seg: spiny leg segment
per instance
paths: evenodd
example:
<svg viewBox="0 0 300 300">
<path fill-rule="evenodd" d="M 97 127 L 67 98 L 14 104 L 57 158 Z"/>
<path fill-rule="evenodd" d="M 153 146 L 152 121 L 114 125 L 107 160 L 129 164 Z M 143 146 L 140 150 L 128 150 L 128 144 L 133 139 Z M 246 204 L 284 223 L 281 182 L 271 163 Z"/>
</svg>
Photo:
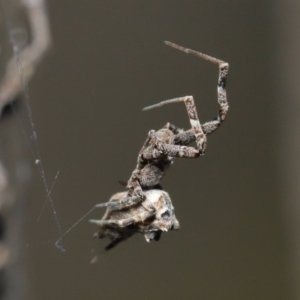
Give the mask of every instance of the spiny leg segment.
<svg viewBox="0 0 300 300">
<path fill-rule="evenodd" d="M 184 102 L 186 107 L 190 122 L 196 141 L 198 151 L 199 149 L 199 155 L 204 154 L 206 147 L 206 137 L 203 131 L 198 117 L 196 108 L 194 100 L 192 96 L 184 96 L 186 97 L 181 97 L 168 100 L 166 100 L 157 104 L 146 107 L 142 110 L 148 110 L 153 108 L 162 106 L 167 104 L 179 102 Z"/>
<path fill-rule="evenodd" d="M 100 226 L 108 226 L 115 225 L 122 228 L 130 225 L 134 223 L 142 222 L 152 216 L 155 212 L 156 211 L 149 211 L 145 210 L 145 211 L 133 216 L 132 217 L 118 220 L 111 219 L 105 220 L 100 220 L 90 219 L 89 221 L 90 223 L 94 223 Z"/>
<path fill-rule="evenodd" d="M 201 126 L 203 131 L 205 135 L 209 134 L 216 130 L 225 119 L 229 108 L 226 91 L 226 86 L 229 67 L 228 63 L 197 51 L 183 47 L 171 42 L 165 41 L 166 44 L 176 49 L 184 52 L 188 54 L 192 54 L 215 64 L 219 65 L 219 74 L 217 91 L 219 108 L 219 113 L 217 117 L 213 120 L 205 123 Z M 157 104 L 146 107 L 142 110 L 147 110 L 165 105 L 171 103 L 182 102 L 185 97 L 180 97 L 182 98 L 178 98 L 164 101 Z M 190 121 L 193 129 L 192 120 L 190 117 Z M 197 136 L 196 139 L 197 142 Z"/>
</svg>

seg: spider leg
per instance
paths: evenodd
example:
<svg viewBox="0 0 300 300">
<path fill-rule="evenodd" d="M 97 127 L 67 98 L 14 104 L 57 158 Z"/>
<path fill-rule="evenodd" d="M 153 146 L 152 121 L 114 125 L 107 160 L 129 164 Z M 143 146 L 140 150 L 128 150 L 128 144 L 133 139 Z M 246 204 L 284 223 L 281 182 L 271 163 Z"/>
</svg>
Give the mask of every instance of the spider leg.
<svg viewBox="0 0 300 300">
<path fill-rule="evenodd" d="M 125 208 L 133 206 L 145 200 L 145 196 L 143 191 L 140 185 L 138 180 L 135 177 L 135 175 L 132 175 L 127 186 L 128 187 L 128 191 L 126 192 L 118 193 L 112 196 L 112 197 L 109 202 L 101 203 L 94 206 L 97 208 L 106 207 L 108 208 L 107 212 L 105 216 L 109 214 L 111 212 L 116 210 L 120 210 Z M 133 174 L 136 173 L 134 170 Z"/>
<path fill-rule="evenodd" d="M 213 120 L 202 124 L 202 128 L 204 132 L 206 135 L 211 133 L 218 129 L 221 124 L 225 119 L 228 112 L 229 107 L 227 99 L 226 89 L 225 89 L 227 81 L 228 69 L 229 67 L 228 63 L 221 63 L 219 66 L 219 70 L 218 89 L 217 87 L 218 95 L 219 115 Z"/>
<path fill-rule="evenodd" d="M 144 192 L 142 190 L 140 184 L 136 181 L 135 181 L 131 184 L 135 187 L 130 189 L 129 190 L 125 197 L 117 201 L 106 203 L 109 205 L 102 204 L 104 206 L 108 206 L 110 209 L 110 211 L 119 210 L 129 207 L 133 206 L 143 201 L 145 198 Z M 98 206 L 96 207 L 100 207 L 101 204 Z"/>
<path fill-rule="evenodd" d="M 178 145 L 186 145 L 190 144 L 190 143 L 195 141 L 195 136 L 193 132 L 194 131 L 190 129 L 190 130 L 185 131 L 177 134 L 175 135 L 173 140 L 173 144 Z"/>
<path fill-rule="evenodd" d="M 139 170 L 134 170 L 130 178 L 127 185 L 128 191 L 127 196 L 119 201 L 119 205 L 121 205 L 121 208 L 128 207 L 129 207 L 138 203 L 139 203 L 145 199 L 145 196 L 141 186 L 138 179 L 139 174 Z"/>
<path fill-rule="evenodd" d="M 192 158 L 197 157 L 202 154 L 204 153 L 200 151 L 200 150 L 193 147 L 178 145 L 167 143 L 161 140 L 159 136 L 157 136 L 157 132 L 150 132 L 149 134 L 151 135 L 152 143 L 156 146 L 146 148 L 142 155 L 141 154 L 142 159 L 147 160 L 158 159 L 162 157 L 187 157 Z M 193 129 L 192 131 L 194 136 L 195 136 Z"/>
<path fill-rule="evenodd" d="M 229 65 L 228 63 L 210 56 L 194 50 L 183 47 L 171 42 L 165 41 L 166 44 L 176 49 L 184 52 L 188 54 L 192 54 L 202 58 L 219 66 L 219 74 L 217 92 L 218 97 L 219 113 L 217 117 L 213 120 L 206 123 L 202 125 L 202 129 L 205 135 L 209 134 L 216 130 L 225 119 L 229 108 L 226 91 L 226 87 Z M 167 100 L 151 106 L 144 108 L 144 110 L 153 109 L 151 108 L 159 107 L 163 105 L 176 102 L 180 102 L 182 98 L 175 99 Z M 197 135 L 196 140 L 197 142 Z"/>
<path fill-rule="evenodd" d="M 126 227 L 132 224 L 145 221 L 147 219 L 152 216 L 155 212 L 155 211 L 144 210 L 144 211 L 140 213 L 129 218 L 126 218 L 118 220 L 111 219 L 107 220 L 100 220 L 90 219 L 89 222 L 94 223 L 102 227 L 108 226 L 115 225 L 122 228 L 122 227 Z"/>
<path fill-rule="evenodd" d="M 167 144 L 160 142 L 159 141 L 156 145 L 156 150 L 155 148 L 151 149 L 148 149 L 143 155 L 144 158 L 149 160 L 154 159 L 158 157 L 157 153 L 161 154 L 159 156 L 180 157 L 193 158 L 197 157 L 201 155 L 198 149 L 192 147 L 184 146 L 179 145 Z"/>
<path fill-rule="evenodd" d="M 183 133 L 184 131 L 184 130 L 179 128 L 175 125 L 168 122 L 164 127 L 164 128 L 168 129 L 174 133 L 175 134 Z"/>
<path fill-rule="evenodd" d="M 138 177 L 135 177 L 139 175 L 143 180 L 143 176 L 141 176 L 140 171 L 139 171 L 134 170 L 133 173 L 132 178 L 130 178 L 129 183 L 130 181 L 129 188 L 129 189 L 127 197 L 122 199 L 119 204 L 120 206 L 121 204 L 121 209 L 127 207 L 129 207 L 135 205 L 139 203 L 148 211 L 144 213 L 149 213 L 153 214 L 156 210 L 153 204 L 145 195 L 140 184 Z M 143 175 L 150 176 L 149 172 L 147 175 L 147 173 Z M 132 194 L 129 198 L 128 195 L 130 195 L 131 190 Z M 151 177 L 147 179 L 150 180 L 151 182 Z M 145 179 L 146 182 L 148 180 L 146 179 Z"/>
<path fill-rule="evenodd" d="M 199 151 L 200 155 L 204 154 L 206 147 L 206 137 L 203 131 L 198 117 L 196 108 L 193 96 L 184 96 L 186 97 L 181 97 L 168 100 L 166 100 L 157 104 L 146 107 L 142 110 L 148 110 L 153 108 L 162 106 L 167 104 L 180 102 L 184 102 L 184 103 L 186 107 L 190 122 L 195 138 L 196 143 L 198 151 Z"/>
<path fill-rule="evenodd" d="M 138 204 L 142 202 L 142 205 L 149 211 L 153 211 L 154 207 L 150 200 L 149 202 L 145 195 L 139 182 L 139 178 L 140 174 L 139 170 L 134 170 L 132 175 L 127 184 L 128 192 L 118 193 L 112 197 L 115 197 L 114 201 L 110 201 L 105 203 L 101 203 L 96 205 L 97 208 L 102 207 L 108 207 L 107 215 L 108 214 L 113 211 L 117 210 L 121 210 Z M 148 171 L 148 173 L 144 175 L 152 175 Z M 150 181 L 155 179 L 148 178 Z M 107 219 L 103 217 L 102 220 Z M 151 176 L 154 177 L 155 174 Z"/>
<path fill-rule="evenodd" d="M 181 129 L 176 126 L 176 125 L 169 123 L 168 123 L 163 127 L 171 130 L 175 135 L 172 144 L 179 145 L 187 145 L 195 141 L 196 138 L 192 129 L 184 131 L 184 129 Z M 201 126 L 203 126 L 202 124 Z"/>
<path fill-rule="evenodd" d="M 202 124 L 202 129 L 206 135 L 211 133 L 216 130 L 225 119 L 229 108 L 226 91 L 227 75 L 228 77 L 229 64 L 223 61 L 191 49 L 185 48 L 176 44 L 166 41 L 165 42 L 166 44 L 176 49 L 184 52 L 188 54 L 192 54 L 202 58 L 215 64 L 218 64 L 219 68 L 219 74 L 217 91 L 218 97 L 219 113 L 217 117 L 213 120 Z"/>
</svg>

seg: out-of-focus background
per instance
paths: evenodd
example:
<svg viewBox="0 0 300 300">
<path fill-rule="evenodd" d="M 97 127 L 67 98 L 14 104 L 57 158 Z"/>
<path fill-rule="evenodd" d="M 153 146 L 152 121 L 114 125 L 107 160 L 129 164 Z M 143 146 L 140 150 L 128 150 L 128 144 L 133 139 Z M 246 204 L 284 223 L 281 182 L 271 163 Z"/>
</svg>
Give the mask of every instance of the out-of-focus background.
<svg viewBox="0 0 300 300">
<path fill-rule="evenodd" d="M 140 111 L 143 107 L 178 96 L 194 95 L 201 122 L 214 118 L 218 111 L 216 92 L 218 72 L 217 66 L 167 47 L 162 41 L 167 40 L 211 55 L 229 62 L 228 98 L 230 109 L 227 119 L 218 131 L 209 137 L 206 155 L 198 159 L 178 159 L 161 183 L 170 194 L 181 226 L 180 231 L 163 234 L 160 242 L 147 244 L 141 235 L 137 235 L 107 253 L 100 255 L 96 265 L 89 262 L 109 241 L 91 239 L 97 227 L 88 223 L 88 218 L 101 218 L 103 210 L 96 210 L 64 236 L 61 245 L 67 250 L 63 254 L 54 245 L 60 234 L 50 204 L 40 214 L 46 195 L 44 184 L 26 141 L 31 136 L 31 128 L 18 120 L 28 120 L 29 114 L 22 100 L 16 112 L 2 121 L 2 161 L 18 202 L 13 209 L 18 215 L 11 223 L 16 224 L 17 260 L 11 266 L 9 278 L 14 278 L 14 272 L 19 272 L 11 284 L 23 290 L 17 299 L 215 299 L 299 299 L 300 224 L 299 217 L 299 122 L 300 102 L 298 94 L 299 68 L 299 22 L 300 4 L 292 1 L 47 1 L 47 9 L 52 37 L 52 46 L 42 60 L 28 86 L 28 98 L 37 135 L 37 143 L 47 182 L 50 188 L 58 169 L 60 173 L 51 194 L 62 232 L 67 230 L 96 204 L 107 201 L 112 194 L 122 190 L 117 180 L 126 181 L 135 167 L 137 154 L 150 129 L 159 129 L 168 121 L 186 129 L 190 126 L 183 104 L 175 104 L 146 112 Z M 15 15 L 7 9 L 1 13 L 4 54 L 11 51 L 8 37 L 14 27 L 28 29 L 26 21 L 18 23 Z M 29 180 L 21 185 L 16 181 L 16 162 L 25 164 Z"/>
</svg>

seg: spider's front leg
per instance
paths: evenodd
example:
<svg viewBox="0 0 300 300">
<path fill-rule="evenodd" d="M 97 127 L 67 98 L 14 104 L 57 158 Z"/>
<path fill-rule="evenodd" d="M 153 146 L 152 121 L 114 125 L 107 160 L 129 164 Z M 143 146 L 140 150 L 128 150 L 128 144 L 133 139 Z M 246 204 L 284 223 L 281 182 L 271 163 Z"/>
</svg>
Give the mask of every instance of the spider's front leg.
<svg viewBox="0 0 300 300">
<path fill-rule="evenodd" d="M 195 51 L 191 49 L 185 48 L 176 44 L 166 41 L 165 43 L 170 46 L 176 49 L 184 52 L 188 54 L 192 54 L 202 58 L 219 66 L 219 74 L 217 91 L 218 97 L 219 113 L 217 117 L 213 120 L 205 123 L 200 126 L 202 132 L 206 135 L 211 133 L 215 131 L 225 119 L 228 111 L 229 107 L 227 99 L 226 88 L 229 65 L 228 63 L 205 54 Z M 198 125 L 199 120 L 197 116 L 195 105 L 192 101 L 187 99 L 188 97 L 183 97 L 164 101 L 154 105 L 145 108 L 142 110 L 146 110 L 162 106 L 166 104 L 178 102 L 185 102 L 186 106 L 189 116 L 192 127 L 192 129 L 185 132 L 177 132 L 174 140 L 174 144 L 185 145 L 196 140 L 197 146 L 199 150 L 200 154 L 204 152 L 206 145 L 206 140 L 201 137 L 201 133 L 197 136 L 196 130 L 199 126 Z"/>
<path fill-rule="evenodd" d="M 162 158 L 168 159 L 168 157 L 187 157 L 192 158 L 197 157 L 202 154 L 199 150 L 193 147 L 183 146 L 179 145 L 175 145 L 171 143 L 167 143 L 159 138 L 159 131 L 157 132 L 150 132 L 153 145 L 152 147 L 148 147 L 142 154 L 142 158 L 146 160 L 150 161 L 154 159 L 158 159 L 158 160 Z"/>
<path fill-rule="evenodd" d="M 196 108 L 194 100 L 192 96 L 187 96 L 181 101 L 184 101 L 186 107 L 190 122 L 191 126 L 191 128 L 194 134 L 197 147 L 198 150 L 200 155 L 204 154 L 207 144 L 207 139 L 205 134 L 204 133 L 198 117 Z"/>
<path fill-rule="evenodd" d="M 167 100 L 151 106 L 145 108 L 142 110 L 147 110 L 167 104 L 179 102 L 184 102 L 187 111 L 191 126 L 191 131 L 193 136 L 193 140 L 196 141 L 197 149 L 195 153 L 191 149 L 190 152 L 194 153 L 190 156 L 189 154 L 185 155 L 181 155 L 180 152 L 177 156 L 194 157 L 198 155 L 203 155 L 205 151 L 207 142 L 206 136 L 203 131 L 202 127 L 199 120 L 193 96 L 187 96 L 183 97 Z M 175 126 L 170 124 L 170 130 L 177 132 L 182 135 L 186 133 L 178 130 Z M 191 147 L 183 147 L 181 151 L 186 151 L 186 148 L 194 149 Z M 178 147 L 178 151 L 180 150 Z"/>
<path fill-rule="evenodd" d="M 211 133 L 218 129 L 221 124 L 225 119 L 228 112 L 229 107 L 227 99 L 226 89 L 227 79 L 229 67 L 228 63 L 222 61 L 219 65 L 219 75 L 217 93 L 218 91 L 218 97 L 219 113 L 217 117 L 213 120 L 205 123 L 203 124 L 202 125 L 203 130 L 206 135 Z"/>
<path fill-rule="evenodd" d="M 229 65 L 228 63 L 197 51 L 191 49 L 185 48 L 174 43 L 166 41 L 165 43 L 170 46 L 176 49 L 184 52 L 187 54 L 192 54 L 213 63 L 218 64 L 219 68 L 219 74 L 217 90 L 219 110 L 218 116 L 213 120 L 202 124 L 202 129 L 206 135 L 211 133 L 216 130 L 225 119 L 229 108 L 226 91 L 227 78 L 229 69 Z"/>
<path fill-rule="evenodd" d="M 187 145 L 195 141 L 195 137 L 193 129 L 188 130 L 184 131 L 184 130 L 179 128 L 173 124 L 172 124 L 168 122 L 168 123 L 163 127 L 168 129 L 174 133 L 174 136 L 172 144 L 177 145 Z"/>
</svg>

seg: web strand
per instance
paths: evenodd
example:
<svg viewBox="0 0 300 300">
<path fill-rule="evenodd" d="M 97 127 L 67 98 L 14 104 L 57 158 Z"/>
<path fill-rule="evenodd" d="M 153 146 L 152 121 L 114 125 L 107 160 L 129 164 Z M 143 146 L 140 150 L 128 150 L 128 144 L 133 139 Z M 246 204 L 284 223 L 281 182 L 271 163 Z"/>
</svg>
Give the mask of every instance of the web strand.
<svg viewBox="0 0 300 300">
<path fill-rule="evenodd" d="M 67 234 L 75 227 L 83 220 L 93 211 L 100 206 L 96 205 L 85 214 L 77 221 L 67 230 L 62 234 L 61 238 Z M 59 238 L 56 243 L 61 240 L 60 239 L 60 238 Z"/>
<path fill-rule="evenodd" d="M 30 150 L 32 157 L 36 164 L 42 179 L 43 185 L 45 190 L 46 198 L 38 219 L 39 219 L 46 204 L 49 201 L 59 235 L 59 241 L 62 242 L 62 232 L 61 227 L 54 204 L 51 194 L 55 182 L 56 182 L 59 172 L 58 171 L 54 179 L 54 181 L 49 191 L 49 188 L 39 149 L 38 142 L 38 138 L 36 128 L 34 123 L 33 118 L 32 110 L 29 103 L 29 94 L 27 84 L 24 75 L 24 67 L 22 59 L 22 49 L 25 45 L 26 39 L 21 42 L 23 43 L 18 42 L 15 36 L 16 34 L 21 32 L 21 31 L 25 33 L 25 30 L 17 28 L 14 29 L 8 16 L 8 10 L 6 4 L 4 0 L 2 0 L 1 3 L 5 18 L 6 28 L 9 33 L 10 41 L 12 45 L 13 51 L 13 55 L 16 65 L 18 72 L 18 76 L 21 84 L 23 100 L 25 104 L 28 120 L 30 127 L 30 134 L 28 135 L 25 129 L 25 127 L 20 117 L 12 105 L 13 110 L 17 118 L 21 131 Z M 56 241 L 55 245 L 60 251 L 65 251 L 63 247 L 58 243 Z"/>
<path fill-rule="evenodd" d="M 37 222 L 39 221 L 44 210 L 49 199 L 50 195 L 51 194 L 57 179 L 59 174 L 59 171 L 58 171 L 55 177 L 51 187 L 44 202 L 43 207 L 42 207 L 38 217 Z M 36 164 L 40 163 L 40 161 L 38 160 L 36 160 Z"/>
</svg>

